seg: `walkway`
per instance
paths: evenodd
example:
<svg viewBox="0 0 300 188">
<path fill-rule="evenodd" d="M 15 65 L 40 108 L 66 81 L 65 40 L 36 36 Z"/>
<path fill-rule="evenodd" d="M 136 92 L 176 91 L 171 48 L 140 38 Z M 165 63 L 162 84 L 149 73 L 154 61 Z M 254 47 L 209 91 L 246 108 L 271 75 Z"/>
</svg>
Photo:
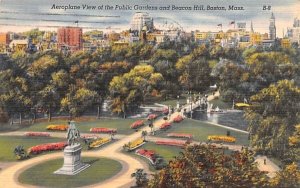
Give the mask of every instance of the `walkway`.
<svg viewBox="0 0 300 188">
<path fill-rule="evenodd" d="M 130 135 L 124 136 L 120 135 L 120 140 L 117 141 L 103 148 L 96 151 L 86 151 L 82 152 L 82 157 L 105 157 L 113 159 L 119 161 L 122 165 L 122 170 L 117 174 L 111 178 L 101 183 L 86 187 L 107 187 L 111 188 L 120 187 L 129 187 L 134 184 L 134 180 L 131 175 L 136 169 L 141 168 L 145 170 L 149 175 L 149 165 L 137 158 L 132 157 L 121 152 L 123 145 L 142 136 L 140 132 L 145 131 L 150 132 L 150 128 L 146 126 L 137 132 Z M 58 158 L 63 157 L 63 153 L 62 152 L 58 153 L 54 153 L 40 156 L 23 161 L 19 163 L 14 164 L 0 171 L 0 186 L 4 185 L 9 188 L 30 187 L 27 185 L 21 185 L 17 180 L 19 175 L 25 170 L 39 163 Z M 270 172 L 274 170 L 272 163 L 269 160 L 266 165 L 271 167 L 264 168 L 260 167 L 260 169 L 270 171 Z M 154 122 L 154 129 L 158 129 L 161 124 L 166 121 L 159 119 Z M 179 112 L 174 112 L 170 117 L 169 121 L 172 121 L 174 117 L 180 114 Z M 55 133 L 51 136 L 58 137 L 65 137 L 63 133 Z M 238 150 L 242 147 L 240 146 L 228 145 L 231 149 Z M 213 96 L 212 95 L 208 97 L 209 102 L 215 97 L 219 95 L 219 92 Z M 17 135 L 19 134 L 23 136 L 24 132 L 15 132 L 13 134 Z M 261 166 L 261 158 L 256 159 Z M 189 104 L 182 107 L 184 108 L 188 108 Z M 150 139 L 155 140 L 155 137 L 150 137 Z M 2 135 L 8 135 L 10 134 L 3 133 Z"/>
<path fill-rule="evenodd" d="M 143 168 L 149 175 L 149 166 L 142 161 L 121 152 L 123 145 L 131 141 L 141 137 L 141 132 L 145 130 L 150 132 L 150 127 L 143 127 L 140 131 L 124 137 L 108 146 L 96 151 L 86 151 L 82 152 L 82 157 L 105 157 L 113 159 L 118 161 L 122 163 L 123 168 L 120 172 L 111 178 L 99 184 L 94 185 L 93 187 L 112 187 L 110 188 L 119 187 L 129 187 L 135 183 L 133 178 L 131 178 L 131 174 L 138 168 Z M 31 159 L 26 160 L 11 166 L 5 169 L 0 172 L 0 186 L 3 185 L 10 188 L 28 187 L 28 185 L 23 185 L 19 183 L 17 179 L 21 172 L 39 163 L 44 162 L 48 160 L 52 160 L 60 157 L 64 157 L 62 152 L 60 153 L 56 153 L 39 156 Z M 157 128 L 165 121 L 163 119 L 159 119 L 154 122 L 154 127 Z M 175 113 L 171 115 L 171 120 L 179 114 Z"/>
<path fill-rule="evenodd" d="M 0 133 L 0 136 L 23 136 L 26 134 L 24 133 L 31 132 L 37 132 L 35 131 L 13 131 L 15 132 L 10 132 Z M 66 138 L 66 132 L 46 132 L 50 134 L 50 137 L 62 138 Z M 99 137 L 110 137 L 110 134 L 88 133 L 81 133 L 81 136 L 92 136 L 97 135 Z M 121 139 L 127 136 L 128 135 L 119 134 L 114 135 L 114 138 L 117 139 Z"/>
<path fill-rule="evenodd" d="M 268 172 L 268 174 L 267 175 L 272 178 L 273 177 L 276 175 L 276 172 L 280 171 L 280 168 L 268 158 L 266 156 L 262 156 L 258 155 L 255 160 L 258 164 L 258 166 L 259 170 Z M 266 163 L 264 163 L 264 160 L 266 160 Z"/>
<path fill-rule="evenodd" d="M 184 139 L 167 138 L 158 137 L 152 136 L 148 136 L 147 139 L 148 141 L 155 142 L 159 140 L 162 141 L 176 141 L 181 140 L 179 141 L 184 141 Z M 222 144 L 212 143 L 218 147 L 222 147 L 220 146 L 226 147 L 231 150 L 235 151 L 239 151 L 241 150 L 243 146 L 242 145 L 228 144 Z M 202 142 L 192 141 L 191 144 L 207 144 L 203 142 Z"/>
</svg>

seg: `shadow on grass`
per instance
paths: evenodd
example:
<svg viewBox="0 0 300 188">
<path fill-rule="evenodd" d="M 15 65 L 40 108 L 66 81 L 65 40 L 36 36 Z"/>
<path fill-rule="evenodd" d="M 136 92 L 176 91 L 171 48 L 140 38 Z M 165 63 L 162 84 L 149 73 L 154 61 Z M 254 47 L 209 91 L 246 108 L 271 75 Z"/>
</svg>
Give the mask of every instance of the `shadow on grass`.
<svg viewBox="0 0 300 188">
<path fill-rule="evenodd" d="M 98 159 L 94 159 L 92 160 L 84 162 L 91 165 L 98 161 L 100 160 Z"/>
</svg>

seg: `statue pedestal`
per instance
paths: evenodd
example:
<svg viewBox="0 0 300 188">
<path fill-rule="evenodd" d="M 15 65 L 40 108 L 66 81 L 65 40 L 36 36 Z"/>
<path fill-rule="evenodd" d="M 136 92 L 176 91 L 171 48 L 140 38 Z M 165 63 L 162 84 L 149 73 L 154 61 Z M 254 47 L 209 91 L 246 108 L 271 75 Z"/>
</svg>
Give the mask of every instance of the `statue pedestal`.
<svg viewBox="0 0 300 188">
<path fill-rule="evenodd" d="M 76 143 L 76 144 L 69 146 L 65 147 L 64 152 L 64 162 L 63 167 L 54 172 L 54 174 L 74 175 L 75 175 L 89 167 L 90 165 L 81 162 L 81 149 L 82 149 L 80 144 Z"/>
</svg>

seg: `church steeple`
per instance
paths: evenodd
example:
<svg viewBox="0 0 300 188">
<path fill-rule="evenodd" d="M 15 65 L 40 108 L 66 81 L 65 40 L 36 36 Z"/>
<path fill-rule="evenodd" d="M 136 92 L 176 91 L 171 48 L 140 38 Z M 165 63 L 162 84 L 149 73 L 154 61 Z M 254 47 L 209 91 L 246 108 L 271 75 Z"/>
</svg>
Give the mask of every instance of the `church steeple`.
<svg viewBox="0 0 300 188">
<path fill-rule="evenodd" d="M 275 40 L 276 38 L 276 30 L 275 21 L 275 17 L 273 13 L 273 11 L 270 19 L 269 30 L 269 37 L 271 40 Z"/>
</svg>

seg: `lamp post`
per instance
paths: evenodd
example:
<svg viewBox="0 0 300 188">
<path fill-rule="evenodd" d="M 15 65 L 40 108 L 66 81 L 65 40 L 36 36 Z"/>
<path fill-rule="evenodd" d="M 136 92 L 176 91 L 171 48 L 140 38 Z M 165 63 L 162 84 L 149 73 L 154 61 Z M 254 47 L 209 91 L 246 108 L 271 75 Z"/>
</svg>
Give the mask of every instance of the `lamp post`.
<svg viewBox="0 0 300 188">
<path fill-rule="evenodd" d="M 192 101 L 193 103 L 192 98 L 192 92 L 190 90 L 190 118 L 192 119 L 193 110 L 192 107 Z"/>
<path fill-rule="evenodd" d="M 179 95 L 177 95 L 177 107 L 176 105 L 177 110 L 180 108 Z"/>
<path fill-rule="evenodd" d="M 200 108 L 201 106 L 201 93 L 199 92 L 198 100 L 199 106 Z"/>
</svg>

